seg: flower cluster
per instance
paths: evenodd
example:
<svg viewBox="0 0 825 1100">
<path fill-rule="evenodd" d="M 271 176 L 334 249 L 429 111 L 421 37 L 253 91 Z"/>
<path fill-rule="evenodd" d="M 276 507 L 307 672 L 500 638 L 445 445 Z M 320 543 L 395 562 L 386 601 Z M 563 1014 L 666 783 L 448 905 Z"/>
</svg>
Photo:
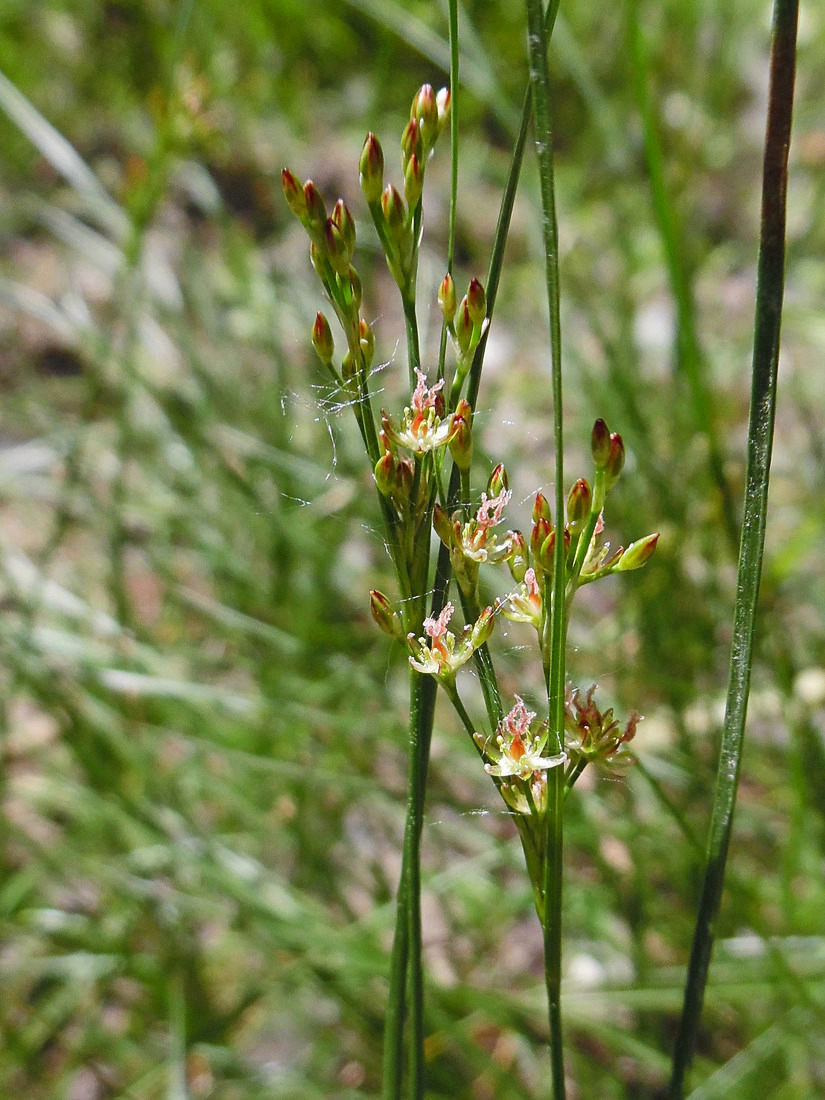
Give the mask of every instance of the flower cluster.
<svg viewBox="0 0 825 1100">
<path fill-rule="evenodd" d="M 499 488 L 495 496 L 488 496 L 488 492 L 482 492 L 480 504 L 473 517 L 466 522 L 462 522 L 459 512 L 450 517 L 437 504 L 434 510 L 433 522 L 436 532 L 450 551 L 451 561 L 456 578 L 463 591 L 468 595 L 473 595 L 477 589 L 479 565 L 488 563 L 493 564 L 507 561 L 513 553 L 509 532 L 500 542 L 493 529 L 501 523 L 503 512 L 511 497 L 511 491 L 506 488 L 506 477 L 502 467 L 496 467 L 487 488 Z"/>
<path fill-rule="evenodd" d="M 489 775 L 502 779 L 500 790 L 507 803 L 519 813 L 543 812 L 546 802 L 546 778 L 544 774 L 547 770 L 564 764 L 568 755 L 564 752 L 547 756 L 543 755 L 548 741 L 548 725 L 546 721 L 536 724 L 536 713 L 528 710 L 523 700 L 516 694 L 515 705 L 499 724 L 496 731 L 494 748 L 477 733 L 474 739 L 490 762 L 485 763 L 485 769 Z"/>
<path fill-rule="evenodd" d="M 626 745 L 634 738 L 641 715 L 633 711 L 623 730 L 611 709 L 601 712 L 593 699 L 597 685 L 593 685 L 583 697 L 578 689 L 568 685 L 565 698 L 565 714 L 566 748 L 574 762 L 595 762 L 610 768 L 620 768 L 632 762 L 632 756 Z"/>
<path fill-rule="evenodd" d="M 410 665 L 418 672 L 434 676 L 446 685 L 454 685 L 456 673 L 488 639 L 494 626 L 494 610 L 491 605 L 486 608 L 475 623 L 467 625 L 457 638 L 448 628 L 454 609 L 452 603 L 447 603 L 438 617 L 425 618 L 424 627 L 426 637 L 416 638 L 412 632 L 406 638 L 412 655 L 409 659 Z"/>
</svg>

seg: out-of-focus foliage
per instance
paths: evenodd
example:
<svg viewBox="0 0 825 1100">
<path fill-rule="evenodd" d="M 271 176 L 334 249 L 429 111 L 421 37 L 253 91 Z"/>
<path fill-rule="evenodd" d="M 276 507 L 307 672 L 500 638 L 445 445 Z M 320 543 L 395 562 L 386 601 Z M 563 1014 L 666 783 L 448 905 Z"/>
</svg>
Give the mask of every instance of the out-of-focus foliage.
<svg viewBox="0 0 825 1100">
<path fill-rule="evenodd" d="M 405 403 L 399 310 L 358 202 L 357 161 L 365 131 L 375 128 L 390 151 L 416 86 L 444 82 L 445 22 L 437 5 L 354 0 L 346 4 L 6 2 L 0 12 L 0 376 L 0 628 L 2 749 L 0 1094 L 49 1098 L 376 1095 L 386 970 L 403 810 L 405 664 L 369 622 L 367 589 L 391 584 L 354 422 L 313 361 L 308 329 L 319 303 L 301 236 L 276 191 L 283 162 L 356 210 L 373 311 L 387 407 Z M 621 714 L 646 713 L 635 741 L 643 765 L 620 783 L 596 779 L 571 806 L 566 889 L 566 1013 L 571 1081 L 582 1097 L 656 1097 L 664 1081 L 691 931 L 726 675 L 735 555 L 703 425 L 710 426 L 736 515 L 742 488 L 769 12 L 765 5 L 562 6 L 553 46 L 570 480 L 588 472 L 583 449 L 596 415 L 624 434 L 630 459 L 610 515 L 623 534 L 662 530 L 655 561 L 576 612 L 570 670 L 584 686 L 595 678 Z M 762 624 L 736 837 L 697 1070 L 707 1096 L 810 1096 L 822 1091 L 823 912 L 825 637 L 820 548 L 825 534 L 822 352 L 825 144 L 819 83 L 825 24 L 819 11 L 804 12 L 789 204 L 788 293 Z M 425 927 L 432 1096 L 541 1097 L 546 1081 L 539 931 L 516 843 L 473 753 L 445 711 L 437 723 L 425 839 Z M 483 449 L 511 473 L 511 524 L 526 525 L 531 495 L 549 480 L 549 388 L 534 169 L 526 168 L 478 410 Z M 505 3 L 469 3 L 462 14 L 462 154 L 458 259 L 464 275 L 483 275 L 526 75 L 521 9 Z M 443 272 L 447 159 L 440 149 L 428 173 L 420 316 L 430 350 L 437 340 L 435 292 Z M 509 626 L 505 689 L 529 697 L 539 671 L 522 667 L 520 627 Z M 650 186 L 658 148 L 662 186 Z"/>
</svg>

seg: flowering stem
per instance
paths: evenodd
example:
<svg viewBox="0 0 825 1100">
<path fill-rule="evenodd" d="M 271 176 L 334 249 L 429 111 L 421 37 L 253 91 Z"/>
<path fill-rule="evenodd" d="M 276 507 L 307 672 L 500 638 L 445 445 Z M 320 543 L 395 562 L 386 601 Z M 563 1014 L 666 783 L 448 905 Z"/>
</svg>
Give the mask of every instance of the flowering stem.
<svg viewBox="0 0 825 1100">
<path fill-rule="evenodd" d="M 421 368 L 418 328 L 414 298 L 408 299 L 406 295 L 402 295 L 403 308 L 405 320 L 406 334 L 408 353 L 408 363 L 411 388 L 415 388 L 416 378 L 415 371 Z"/>
<path fill-rule="evenodd" d="M 561 752 L 563 748 L 565 657 L 564 625 L 566 620 L 564 594 L 565 578 L 562 398 L 561 346 L 557 223 L 555 205 L 554 178 L 547 43 L 541 0 L 526 0 L 529 58 L 543 214 L 545 273 L 549 307 L 554 419 L 555 475 L 555 549 L 553 570 L 548 695 L 551 751 Z M 546 841 L 544 887 L 545 916 L 544 923 L 545 983 L 547 988 L 553 1092 L 555 1100 L 565 1097 L 561 1010 L 561 922 L 564 777 L 562 768 L 553 768 L 547 778 Z"/>
<path fill-rule="evenodd" d="M 756 611 L 761 574 L 776 401 L 777 378 L 784 281 L 787 169 L 793 106 L 798 0 L 775 0 L 773 20 L 767 126 L 764 157 L 760 243 L 759 247 L 746 484 L 725 718 L 714 807 L 710 827 L 705 874 L 688 971 L 683 1010 L 675 1045 L 669 1095 L 672 1100 L 681 1100 L 694 1049 L 713 944 L 713 932 L 721 902 L 740 768 L 752 663 Z"/>
</svg>

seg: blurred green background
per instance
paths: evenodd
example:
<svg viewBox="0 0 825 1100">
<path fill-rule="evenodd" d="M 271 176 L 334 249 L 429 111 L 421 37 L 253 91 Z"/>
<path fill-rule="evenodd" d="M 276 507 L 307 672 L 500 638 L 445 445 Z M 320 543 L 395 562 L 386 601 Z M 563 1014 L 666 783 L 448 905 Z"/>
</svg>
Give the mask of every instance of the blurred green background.
<svg viewBox="0 0 825 1100">
<path fill-rule="evenodd" d="M 357 159 L 367 129 L 378 132 L 397 184 L 395 148 L 417 86 L 446 83 L 446 14 L 441 4 L 354 0 L 343 3 L 6 0 L 0 11 L 0 513 L 2 801 L 0 832 L 0 1095 L 36 1099 L 376 1096 L 379 1086 L 382 1015 L 404 808 L 406 665 L 368 618 L 368 588 L 393 589 L 373 491 L 353 420 L 326 386 L 308 340 L 319 297 L 303 235 L 280 196 L 280 167 L 316 180 L 330 205 L 341 193 L 360 222 L 359 258 L 388 408 L 403 405 L 406 372 L 401 315 L 358 189 Z M 643 766 L 619 781 L 593 775 L 568 805 L 564 1005 L 571 1098 L 647 1098 L 663 1094 L 698 892 L 726 681 L 744 464 L 770 10 L 767 4 L 626 0 L 614 7 L 562 4 L 553 47 L 569 480 L 589 475 L 588 435 L 597 415 L 625 436 L 629 461 L 606 518 L 617 543 L 660 529 L 658 554 L 643 572 L 583 592 L 571 630 L 570 676 L 618 708 L 645 713 L 635 744 Z M 825 17 L 813 4 L 803 9 L 790 189 L 786 313 L 759 643 L 736 828 L 695 1073 L 696 1096 L 805 1098 L 825 1093 L 825 589 L 824 578 L 825 124 L 820 93 Z M 543 1097 L 549 1093 L 540 935 L 514 829 L 447 708 L 438 712 L 424 841 L 429 1086 L 432 1097 Z M 514 493 L 507 522 L 526 528 L 533 493 L 551 488 L 551 408 L 537 189 L 532 158 L 525 168 L 479 403 L 479 491 L 495 461 L 506 461 Z M 463 5 L 458 282 L 484 275 L 527 73 L 521 7 L 474 0 Z M 419 311 L 430 363 L 439 337 L 435 292 L 445 267 L 448 155 L 443 147 L 428 170 Z M 535 698 L 541 683 L 526 626 L 494 635 L 504 691 Z"/>
</svg>

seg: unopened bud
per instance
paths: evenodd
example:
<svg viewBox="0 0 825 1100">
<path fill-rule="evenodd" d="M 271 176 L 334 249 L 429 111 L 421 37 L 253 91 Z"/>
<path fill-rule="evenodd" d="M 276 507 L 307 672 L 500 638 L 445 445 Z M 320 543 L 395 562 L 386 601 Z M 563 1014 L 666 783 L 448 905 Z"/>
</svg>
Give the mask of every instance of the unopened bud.
<svg viewBox="0 0 825 1100">
<path fill-rule="evenodd" d="M 444 509 L 436 502 L 433 508 L 433 527 L 440 540 L 449 548 L 453 546 L 455 542 L 455 535 L 454 526 L 452 521 Z"/>
<path fill-rule="evenodd" d="M 401 142 L 401 159 L 402 169 L 405 173 L 410 160 L 414 155 L 421 159 L 424 154 L 424 148 L 418 121 L 412 117 L 403 131 Z"/>
<path fill-rule="evenodd" d="M 615 572 L 631 571 L 642 567 L 650 559 L 654 552 L 659 538 L 659 533 L 653 533 L 630 544 L 615 567 Z"/>
<path fill-rule="evenodd" d="M 378 590 L 370 590 L 370 609 L 373 619 L 382 631 L 399 641 L 404 641 L 404 632 L 400 617 L 393 609 L 388 598 Z"/>
<path fill-rule="evenodd" d="M 487 487 L 487 494 L 490 499 L 498 497 L 501 492 L 509 488 L 509 481 L 506 469 L 503 463 L 499 463 L 493 470 L 488 480 Z"/>
<path fill-rule="evenodd" d="M 388 184 L 384 190 L 381 197 L 382 210 L 389 230 L 397 240 L 404 227 L 406 215 L 404 202 L 400 194 L 392 184 Z"/>
<path fill-rule="evenodd" d="M 571 534 L 575 537 L 579 535 L 586 525 L 591 510 L 592 494 L 589 484 L 585 479 L 579 479 L 572 488 L 569 494 L 567 504 L 567 517 Z"/>
<path fill-rule="evenodd" d="M 327 218 L 325 205 L 319 191 L 312 180 L 307 180 L 304 186 L 304 196 L 307 213 L 307 228 L 319 234 L 323 233 Z"/>
<path fill-rule="evenodd" d="M 350 266 L 350 253 L 341 230 L 331 218 L 327 218 L 324 227 L 324 243 L 329 261 L 334 271 L 339 275 L 344 275 Z"/>
<path fill-rule="evenodd" d="M 361 155 L 359 167 L 360 171 L 360 183 L 363 194 L 370 204 L 380 201 L 383 188 L 384 156 L 381 145 L 374 133 L 370 132 L 367 136 Z"/>
<path fill-rule="evenodd" d="M 355 222 L 348 208 L 342 199 L 339 198 L 336 203 L 331 216 L 332 220 L 338 227 L 346 244 L 350 257 L 354 252 L 356 240 L 356 229 Z"/>
<path fill-rule="evenodd" d="M 607 464 L 610 454 L 610 434 L 606 422 L 600 418 L 594 424 L 591 440 L 591 452 L 597 470 L 603 470 Z"/>
<path fill-rule="evenodd" d="M 624 445 L 621 436 L 617 433 L 612 433 L 610 437 L 610 451 L 608 460 L 605 467 L 605 491 L 608 491 L 618 480 L 624 465 L 625 455 Z"/>
<path fill-rule="evenodd" d="M 422 163 L 418 156 L 413 154 L 406 165 L 404 186 L 406 199 L 410 209 L 414 209 L 420 201 L 423 190 L 423 172 Z"/>
<path fill-rule="evenodd" d="M 535 522 L 531 532 L 530 541 L 530 549 L 534 559 L 539 562 L 542 546 L 553 529 L 550 520 L 544 516 L 540 516 Z"/>
<path fill-rule="evenodd" d="M 447 88 L 441 88 L 437 94 L 436 99 L 438 118 L 438 130 L 439 134 L 442 132 L 450 116 L 451 104 L 451 91 Z"/>
<path fill-rule="evenodd" d="M 470 282 L 467 294 L 467 301 L 470 317 L 474 325 L 481 325 L 485 319 L 487 306 L 486 301 L 486 296 L 484 288 L 480 281 L 474 278 Z"/>
<path fill-rule="evenodd" d="M 472 430 L 470 421 L 457 413 L 452 418 L 452 430 L 449 440 L 449 448 L 454 461 L 459 470 L 465 472 L 469 470 L 472 463 L 473 445 Z"/>
<path fill-rule="evenodd" d="M 492 606 L 488 606 L 481 614 L 474 625 L 471 636 L 473 649 L 477 649 L 484 644 L 489 638 L 493 630 L 495 623 L 494 611 Z"/>
<path fill-rule="evenodd" d="M 473 333 L 473 323 L 470 314 L 466 294 L 462 299 L 459 305 L 455 321 L 455 329 L 456 339 L 462 356 L 466 356 L 470 350 Z"/>
<path fill-rule="evenodd" d="M 281 175 L 283 192 L 288 205 L 292 213 L 303 223 L 307 217 L 307 206 L 303 188 L 293 173 L 287 168 L 283 168 Z"/>
<path fill-rule="evenodd" d="M 388 451 L 379 459 L 374 468 L 374 475 L 377 488 L 382 495 L 387 497 L 391 496 L 397 486 L 397 478 L 395 462 L 392 455 Z"/>
<path fill-rule="evenodd" d="M 436 96 L 431 85 L 425 84 L 418 91 L 413 100 L 411 111 L 411 118 L 416 120 L 420 126 L 421 136 L 426 149 L 431 148 L 439 134 L 439 112 Z"/>
<path fill-rule="evenodd" d="M 368 368 L 371 363 L 374 355 L 375 345 L 375 339 L 373 331 L 367 321 L 362 318 L 359 323 L 359 341 L 363 356 Z"/>
<path fill-rule="evenodd" d="M 454 281 L 451 274 L 447 273 L 441 283 L 438 292 L 438 300 L 445 322 L 451 324 L 455 316 L 457 307 L 455 285 Z"/>
<path fill-rule="evenodd" d="M 325 365 L 331 364 L 334 352 L 334 339 L 328 321 L 322 312 L 318 312 L 312 329 L 312 342 L 318 356 Z"/>
<path fill-rule="evenodd" d="M 548 523 L 552 523 L 552 515 L 549 503 L 543 493 L 537 492 L 532 512 L 533 523 L 537 523 L 541 519 L 545 519 Z"/>
<path fill-rule="evenodd" d="M 348 279 L 349 300 L 352 308 L 355 313 L 359 310 L 362 299 L 362 285 L 360 277 L 354 267 L 350 265 L 347 270 L 346 275 Z"/>
<path fill-rule="evenodd" d="M 511 553 L 508 559 L 508 566 L 515 581 L 521 583 L 529 566 L 527 546 L 523 534 L 519 531 L 511 531 L 508 535 L 511 549 Z"/>
<path fill-rule="evenodd" d="M 545 572 L 552 572 L 554 566 L 555 546 L 556 536 L 555 529 L 552 529 L 542 544 L 538 558 L 540 565 Z M 566 556 L 570 545 L 570 531 L 565 527 L 563 536 L 564 550 Z"/>
</svg>

